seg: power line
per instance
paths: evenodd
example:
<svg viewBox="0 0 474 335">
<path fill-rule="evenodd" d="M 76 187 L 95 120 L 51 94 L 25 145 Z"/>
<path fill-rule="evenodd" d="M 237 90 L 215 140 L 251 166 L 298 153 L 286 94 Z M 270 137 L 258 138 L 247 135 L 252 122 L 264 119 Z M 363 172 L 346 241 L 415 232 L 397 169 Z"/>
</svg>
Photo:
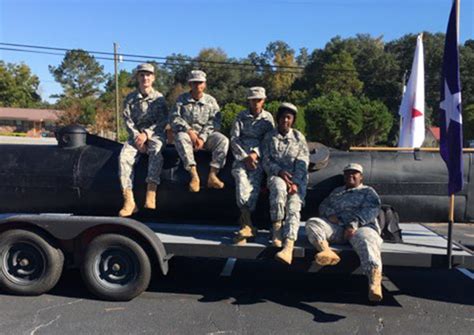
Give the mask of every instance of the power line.
<svg viewBox="0 0 474 335">
<path fill-rule="evenodd" d="M 132 54 L 118 54 L 121 56 L 130 57 L 123 60 L 123 62 L 136 63 L 142 63 L 144 59 L 169 68 L 175 66 L 180 66 L 194 64 L 209 64 L 205 68 L 214 69 L 223 69 L 258 72 L 264 72 L 267 70 L 272 70 L 276 73 L 301 74 L 305 68 L 301 66 L 284 66 L 264 64 L 263 65 L 244 63 L 232 62 L 199 60 L 180 57 L 170 57 L 152 56 Z M 95 55 L 103 55 L 112 57 L 94 56 L 97 59 L 102 60 L 113 61 L 114 54 L 110 52 L 96 51 L 80 49 L 72 49 L 32 45 L 11 43 L 0 42 L 0 45 L 20 47 L 24 49 L 0 47 L 0 50 L 56 55 L 64 56 L 67 51 L 80 50 Z M 348 72 L 358 72 L 354 69 L 332 68 L 334 69 L 327 68 L 322 71 L 335 73 Z M 32 50 L 27 49 L 35 49 L 46 50 L 61 51 L 64 53 L 55 53 L 46 51 Z M 179 62 L 183 62 L 186 64 L 178 63 L 173 63 L 173 61 Z M 141 58 L 139 60 L 129 58 Z"/>
<path fill-rule="evenodd" d="M 207 68 L 214 69 L 224 69 L 244 71 L 255 72 L 263 72 L 266 70 L 264 69 L 247 68 L 243 67 L 239 68 L 228 66 L 231 65 L 240 65 L 236 63 L 227 63 L 230 64 L 227 66 L 222 66 L 217 64 L 213 66 L 207 66 Z M 36 54 L 44 54 L 51 55 L 64 56 L 66 53 L 58 53 L 43 51 L 14 48 L 0 47 L 0 50 L 19 52 L 31 53 Z M 153 63 L 161 65 L 165 67 L 182 66 L 183 64 L 166 62 L 158 61 L 149 58 Z M 301 74 L 301 71 L 278 70 L 274 71 L 280 73 L 297 74 Z M 112 57 L 93 56 L 95 59 L 112 61 L 115 59 Z M 128 59 L 124 59 L 123 62 L 136 63 L 142 63 L 143 60 Z M 240 64 L 253 67 L 259 67 L 258 65 L 246 64 Z M 80 49 L 83 51 L 94 55 L 94 52 Z M 50 50 L 56 50 L 61 48 L 47 48 Z M 0 45 L 11 45 L 13 44 L 0 43 Z M 64 51 L 71 51 L 74 49 L 64 49 Z M 204 62 L 198 61 L 194 61 L 194 63 L 202 63 Z M 190 64 L 184 64 L 185 66 Z"/>
<path fill-rule="evenodd" d="M 155 59 L 169 61 L 179 61 L 191 63 L 200 63 L 213 64 L 228 65 L 246 67 L 261 67 L 266 68 L 285 69 L 302 70 L 305 68 L 301 66 L 295 66 L 273 65 L 267 64 L 261 65 L 245 63 L 234 62 L 224 61 L 200 60 L 196 59 L 190 59 L 182 57 L 177 57 L 167 56 L 169 57 L 147 55 L 129 54 L 121 53 L 120 55 L 124 57 L 138 58 L 145 59 Z M 53 47 L 21 44 L 0 42 L 0 45 L 27 48 L 49 50 L 62 51 L 66 51 L 64 52 L 75 50 L 72 49 Z M 106 55 L 112 56 L 115 55 L 111 52 L 109 52 L 88 50 L 80 49 L 91 54 Z"/>
</svg>

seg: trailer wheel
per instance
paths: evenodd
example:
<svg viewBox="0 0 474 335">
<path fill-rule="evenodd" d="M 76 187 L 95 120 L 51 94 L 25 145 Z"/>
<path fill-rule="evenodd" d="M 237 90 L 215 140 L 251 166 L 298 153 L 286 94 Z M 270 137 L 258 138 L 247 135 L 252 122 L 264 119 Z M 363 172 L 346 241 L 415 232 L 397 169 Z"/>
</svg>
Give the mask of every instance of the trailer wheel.
<svg viewBox="0 0 474 335">
<path fill-rule="evenodd" d="M 1 288 L 10 293 L 22 295 L 39 295 L 48 291 L 54 287 L 58 281 L 62 272 L 64 261 L 64 256 L 61 250 L 54 247 L 47 238 L 37 233 L 26 230 L 18 229 L 6 231 L 0 235 L 0 284 Z"/>
<path fill-rule="evenodd" d="M 131 239 L 121 235 L 115 234 L 104 234 L 95 238 L 89 245 L 86 251 L 81 268 L 81 273 L 86 285 L 91 292 L 98 297 L 106 300 L 121 301 L 127 301 L 132 299 L 140 294 L 148 287 L 151 276 L 151 268 L 150 261 L 146 253 L 140 245 Z"/>
</svg>

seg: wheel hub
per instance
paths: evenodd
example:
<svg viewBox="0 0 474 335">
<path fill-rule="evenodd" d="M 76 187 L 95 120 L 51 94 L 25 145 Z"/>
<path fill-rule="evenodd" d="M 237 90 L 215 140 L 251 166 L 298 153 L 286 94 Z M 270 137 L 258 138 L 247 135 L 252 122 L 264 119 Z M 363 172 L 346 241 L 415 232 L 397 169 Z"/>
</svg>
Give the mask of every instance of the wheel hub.
<svg viewBox="0 0 474 335">
<path fill-rule="evenodd" d="M 136 278 L 138 270 L 138 262 L 134 254 L 127 249 L 114 247 L 116 248 L 110 248 L 104 251 L 98 258 L 96 262 L 96 268 L 98 276 L 101 280 L 103 285 L 111 287 L 122 286 L 128 284 Z"/>
<path fill-rule="evenodd" d="M 46 268 L 46 263 L 45 256 L 42 251 L 32 244 L 24 242 L 19 242 L 11 245 L 3 259 L 3 266 L 6 270 L 6 274 L 10 280 L 16 283 L 26 285 L 41 278 Z"/>
</svg>

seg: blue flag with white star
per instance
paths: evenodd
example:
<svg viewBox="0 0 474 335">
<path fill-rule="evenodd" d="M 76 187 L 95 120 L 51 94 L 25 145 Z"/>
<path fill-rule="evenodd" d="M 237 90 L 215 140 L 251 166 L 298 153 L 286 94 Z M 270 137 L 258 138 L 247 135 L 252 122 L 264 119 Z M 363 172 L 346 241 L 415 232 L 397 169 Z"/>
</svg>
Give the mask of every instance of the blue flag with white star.
<svg viewBox="0 0 474 335">
<path fill-rule="evenodd" d="M 462 118 L 461 95 L 461 90 L 459 64 L 458 35 L 457 21 L 458 17 L 457 12 L 458 11 L 457 0 L 454 0 L 449 19 L 445 43 L 442 73 L 440 113 L 440 153 L 447 166 L 449 175 L 448 192 L 449 195 L 454 194 L 462 190 L 463 186 L 463 154 L 462 150 L 463 146 Z"/>
</svg>

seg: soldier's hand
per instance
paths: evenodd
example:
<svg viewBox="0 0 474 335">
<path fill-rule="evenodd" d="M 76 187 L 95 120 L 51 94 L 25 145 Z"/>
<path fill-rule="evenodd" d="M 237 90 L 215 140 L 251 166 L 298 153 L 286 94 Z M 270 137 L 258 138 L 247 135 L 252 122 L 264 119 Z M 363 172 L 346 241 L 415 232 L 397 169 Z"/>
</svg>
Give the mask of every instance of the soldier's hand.
<svg viewBox="0 0 474 335">
<path fill-rule="evenodd" d="M 191 129 L 187 131 L 188 134 L 194 147 L 196 146 L 196 142 L 198 138 L 198 136 L 196 132 L 193 130 Z"/>
<path fill-rule="evenodd" d="M 197 137 L 196 140 L 194 147 L 195 150 L 201 150 L 204 146 L 204 142 L 201 138 Z"/>
<path fill-rule="evenodd" d="M 248 170 L 254 170 L 257 168 L 258 160 L 258 155 L 254 152 L 253 152 L 249 154 L 244 160 L 245 165 Z"/>
<path fill-rule="evenodd" d="M 339 220 L 336 215 L 332 215 L 328 217 L 328 219 L 331 223 L 336 224 L 340 223 L 339 222 Z"/>
<path fill-rule="evenodd" d="M 147 145 L 145 144 L 141 144 L 143 145 L 137 146 L 137 150 L 141 153 L 146 153 L 147 151 Z"/>
<path fill-rule="evenodd" d="M 345 229 L 344 233 L 344 237 L 346 240 L 350 240 L 355 234 L 356 233 L 356 229 L 351 227 L 349 227 Z"/>
<path fill-rule="evenodd" d="M 135 137 L 135 144 L 137 148 L 139 148 L 143 146 L 147 140 L 147 136 L 146 133 L 141 133 Z"/>
<path fill-rule="evenodd" d="M 277 174 L 289 185 L 293 184 L 292 179 L 292 175 L 288 172 L 284 170 L 282 170 Z"/>
<path fill-rule="evenodd" d="M 289 188 L 288 193 L 290 195 L 296 194 L 298 191 L 298 185 L 293 183 Z"/>
</svg>

